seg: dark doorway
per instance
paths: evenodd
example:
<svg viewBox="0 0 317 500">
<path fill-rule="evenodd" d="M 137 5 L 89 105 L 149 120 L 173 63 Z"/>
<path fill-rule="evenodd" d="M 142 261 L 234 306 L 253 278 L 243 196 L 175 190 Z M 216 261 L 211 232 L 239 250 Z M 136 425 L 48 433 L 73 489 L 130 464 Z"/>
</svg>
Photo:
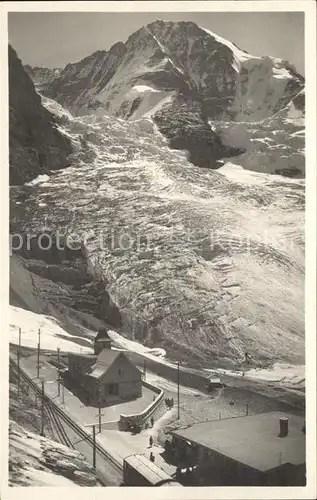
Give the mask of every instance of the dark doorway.
<svg viewBox="0 0 317 500">
<path fill-rule="evenodd" d="M 109 384 L 109 394 L 112 395 L 118 395 L 119 393 L 119 384 L 115 383 L 111 383 L 113 384 Z"/>
</svg>

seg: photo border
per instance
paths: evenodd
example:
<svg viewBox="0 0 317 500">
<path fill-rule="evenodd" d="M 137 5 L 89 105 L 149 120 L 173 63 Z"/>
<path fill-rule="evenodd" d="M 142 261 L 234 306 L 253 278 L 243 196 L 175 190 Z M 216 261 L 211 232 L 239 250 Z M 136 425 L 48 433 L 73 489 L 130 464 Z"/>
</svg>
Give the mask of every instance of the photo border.
<svg viewBox="0 0 317 500">
<path fill-rule="evenodd" d="M 44 494 L 47 500 L 53 499 L 57 494 L 66 498 L 74 494 L 78 500 L 90 497 L 104 498 L 105 493 L 103 489 L 80 488 L 44 487 L 8 487 L 8 404 L 9 342 L 8 338 L 9 312 L 9 221 L 8 110 L 8 32 L 7 13 L 12 12 L 159 12 L 278 12 L 305 12 L 306 127 L 306 200 L 305 247 L 306 251 L 305 304 L 306 392 L 306 432 L 307 480 L 306 487 L 192 487 L 164 489 L 158 488 L 151 493 L 148 487 L 137 487 L 121 489 L 117 487 L 107 487 L 106 495 L 113 499 L 131 496 L 137 500 L 144 498 L 171 499 L 210 499 L 312 499 L 316 497 L 316 145 L 316 5 L 314 0 L 297 0 L 283 1 L 267 0 L 265 1 L 214 1 L 172 2 L 160 1 L 88 2 L 5 2 L 0 5 L 1 74 L 0 79 L 1 107 L 1 191 L 1 238 L 0 251 L 1 273 L 1 314 L 2 332 L 0 372 L 1 378 L 0 392 L 1 402 L 1 495 L 4 500 L 11 499 L 40 500 Z"/>
</svg>

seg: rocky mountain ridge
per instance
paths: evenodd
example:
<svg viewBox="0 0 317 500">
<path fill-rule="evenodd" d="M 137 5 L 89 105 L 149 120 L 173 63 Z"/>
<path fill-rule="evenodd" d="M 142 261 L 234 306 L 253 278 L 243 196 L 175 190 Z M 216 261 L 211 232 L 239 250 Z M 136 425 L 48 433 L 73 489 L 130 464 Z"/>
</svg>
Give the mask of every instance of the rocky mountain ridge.
<svg viewBox="0 0 317 500">
<path fill-rule="evenodd" d="M 36 91 L 33 82 L 24 69 L 22 64 L 13 48 L 9 45 L 9 134 L 10 140 L 9 157 L 10 169 L 10 184 L 17 185 L 33 179 L 40 174 L 47 173 L 51 170 L 66 167 L 68 163 L 68 156 L 72 151 L 70 140 L 59 132 L 56 118 L 46 109 L 42 106 L 40 97 Z"/>
<path fill-rule="evenodd" d="M 124 118 L 136 118 L 145 115 L 142 105 L 145 100 L 152 99 L 147 111 L 153 113 L 157 105 L 168 98 L 173 101 L 179 97 L 200 102 L 208 119 L 252 120 L 265 118 L 281 109 L 303 88 L 304 80 L 288 62 L 275 58 L 253 56 L 237 48 L 234 44 L 191 22 L 172 22 L 156 21 L 138 30 L 129 37 L 126 43 L 118 42 L 108 51 L 98 51 L 75 64 L 68 64 L 56 79 L 45 87 L 45 93 L 59 102 L 74 114 L 85 114 L 96 110 Z"/>
<path fill-rule="evenodd" d="M 59 76 L 62 70 L 62 68 L 48 68 L 41 66 L 32 66 L 27 64 L 23 66 L 25 70 L 32 79 L 35 85 L 40 85 L 44 83 L 48 83 L 52 81 Z"/>
<path fill-rule="evenodd" d="M 234 122 L 252 123 L 268 119 L 286 107 L 299 93 L 303 94 L 304 80 L 288 62 L 273 57 L 258 57 L 249 54 L 227 40 L 191 22 L 172 22 L 156 21 L 140 29 L 131 35 L 125 43 L 120 42 L 112 46 L 109 51 L 100 50 L 76 63 L 68 64 L 57 77 L 41 85 L 41 91 L 47 96 L 56 100 L 75 115 L 96 114 L 101 115 L 106 114 L 133 121 L 144 118 L 153 119 L 160 131 L 169 139 L 171 147 L 188 151 L 188 157 L 193 164 L 201 167 L 218 168 L 220 159 L 236 156 L 247 152 L 246 148 L 222 141 L 220 136 L 210 126 L 210 122 L 227 122 L 227 127 Z M 304 159 L 299 157 L 300 166 L 296 160 L 294 167 L 270 169 L 263 165 L 266 171 L 301 177 L 304 171 Z"/>
</svg>

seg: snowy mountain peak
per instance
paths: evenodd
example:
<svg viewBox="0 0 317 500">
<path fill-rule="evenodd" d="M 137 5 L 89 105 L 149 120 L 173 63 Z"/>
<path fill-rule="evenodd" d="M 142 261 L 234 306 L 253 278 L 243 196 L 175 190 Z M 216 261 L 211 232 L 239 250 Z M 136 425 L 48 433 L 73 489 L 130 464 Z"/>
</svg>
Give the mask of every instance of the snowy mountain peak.
<svg viewBox="0 0 317 500">
<path fill-rule="evenodd" d="M 131 119 L 154 115 L 163 105 L 180 100 L 189 99 L 200 102 L 204 109 L 204 114 L 210 119 L 256 120 L 266 118 L 284 107 L 303 87 L 303 79 L 288 63 L 276 58 L 254 56 L 238 48 L 235 44 L 208 30 L 192 22 L 175 22 L 158 20 L 141 28 L 132 34 L 125 43 L 119 41 L 107 51 L 99 51 L 76 63 L 67 65 L 58 78 L 48 83 L 44 90 L 47 96 L 58 100 L 75 114 L 104 113 Z"/>
</svg>

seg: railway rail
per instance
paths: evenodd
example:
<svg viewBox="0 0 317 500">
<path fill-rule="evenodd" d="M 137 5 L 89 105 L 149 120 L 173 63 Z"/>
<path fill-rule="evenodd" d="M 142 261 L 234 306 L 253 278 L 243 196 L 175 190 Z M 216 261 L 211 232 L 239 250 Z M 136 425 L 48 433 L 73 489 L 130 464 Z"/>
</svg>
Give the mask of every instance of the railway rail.
<svg viewBox="0 0 317 500">
<path fill-rule="evenodd" d="M 98 458 L 96 461 L 95 471 L 97 476 L 104 485 L 125 486 L 181 486 L 178 482 L 148 460 L 143 455 L 133 455 L 124 459 L 122 464 L 117 460 L 102 447 L 98 442 L 94 441 L 92 435 L 90 434 L 77 423 L 44 392 L 42 392 L 42 387 L 33 379 L 19 366 L 15 359 L 10 356 L 10 366 L 15 373 L 19 373 L 20 382 L 27 384 L 41 401 L 43 400 L 43 408 L 46 413 L 58 439 L 68 447 L 78 449 L 78 445 L 85 443 L 91 453 L 87 453 L 87 447 L 84 453 L 89 462 L 93 455 L 93 449 L 95 445 L 95 453 Z M 77 440 L 76 443 L 70 436 L 74 437 L 74 433 Z M 64 428 L 68 428 L 68 433 Z"/>
<path fill-rule="evenodd" d="M 91 455 L 92 457 L 94 443 L 91 435 L 78 424 L 71 419 L 63 409 L 56 405 L 56 403 L 46 394 L 42 395 L 42 391 L 40 386 L 26 374 L 22 368 L 18 368 L 16 361 L 10 357 L 10 366 L 16 372 L 20 369 L 20 380 L 29 385 L 31 388 L 39 398 L 44 398 L 44 406 L 48 414 L 51 418 L 51 421 L 56 430 L 59 439 L 66 445 L 75 449 L 75 445 L 66 432 L 64 426 L 61 424 L 60 419 L 71 429 L 72 429 L 81 441 L 85 441 L 91 448 Z M 96 455 L 103 459 L 105 463 L 111 467 L 117 479 L 114 483 L 122 484 L 123 480 L 123 465 L 108 453 L 98 442 L 95 443 Z M 106 483 L 104 472 L 100 472 L 97 465 L 96 469 L 96 473 L 102 483 Z"/>
</svg>

